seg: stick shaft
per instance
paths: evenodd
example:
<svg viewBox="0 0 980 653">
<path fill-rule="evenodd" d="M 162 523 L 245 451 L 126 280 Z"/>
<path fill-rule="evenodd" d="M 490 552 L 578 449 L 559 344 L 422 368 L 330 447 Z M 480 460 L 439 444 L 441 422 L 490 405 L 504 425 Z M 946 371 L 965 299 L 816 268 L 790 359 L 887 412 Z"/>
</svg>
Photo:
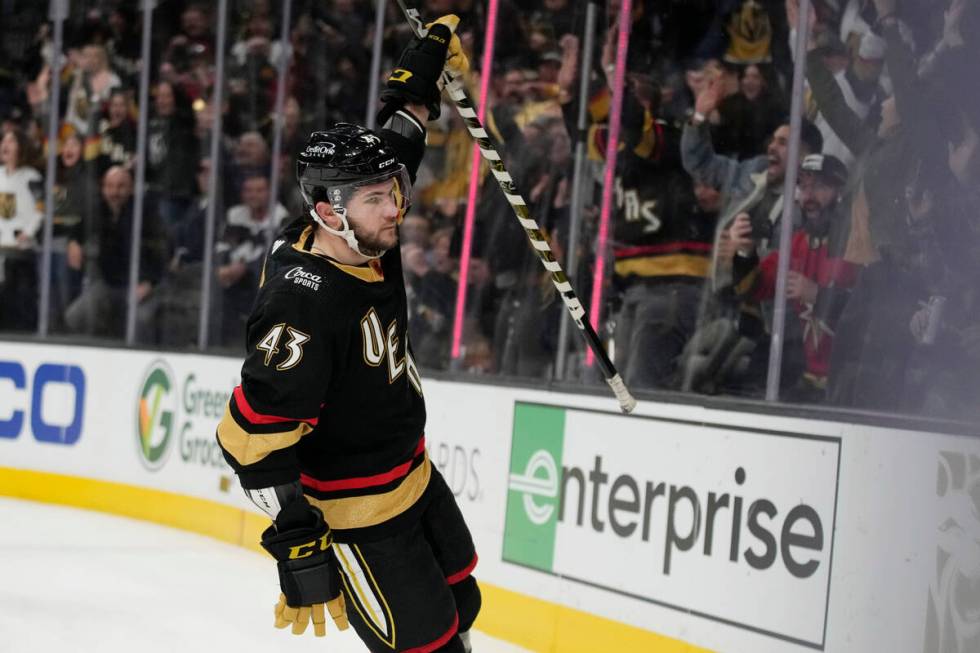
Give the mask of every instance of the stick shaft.
<svg viewBox="0 0 980 653">
<path fill-rule="evenodd" d="M 529 209 L 480 120 L 473 103 L 466 93 L 461 80 L 453 77 L 447 70 L 443 76 L 446 91 L 475 141 L 483 158 L 487 161 L 493 175 L 525 232 L 531 245 L 551 279 L 571 316 L 596 358 L 603 375 L 617 397 L 623 411 L 627 413 L 632 412 L 636 402 L 627 389 L 590 323 L 584 319 L 586 312 L 561 266 L 554 256 L 538 224 L 530 215 Z M 403 0 L 396 0 L 418 37 L 424 36 L 425 29 L 417 10 L 408 8 Z"/>
</svg>

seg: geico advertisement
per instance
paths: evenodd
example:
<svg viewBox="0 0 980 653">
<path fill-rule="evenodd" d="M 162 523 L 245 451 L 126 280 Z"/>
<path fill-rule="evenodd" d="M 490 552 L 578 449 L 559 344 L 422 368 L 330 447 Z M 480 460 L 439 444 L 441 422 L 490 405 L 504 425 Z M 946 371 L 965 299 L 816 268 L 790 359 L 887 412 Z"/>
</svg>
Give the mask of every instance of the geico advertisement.
<svg viewBox="0 0 980 653">
<path fill-rule="evenodd" d="M 186 472 L 199 469 L 212 479 L 214 473 L 231 474 L 215 439 L 215 428 L 224 411 L 233 388 L 238 382 L 239 362 L 201 356 L 162 356 L 112 350 L 0 345 L 0 443 L 11 441 L 18 446 L 17 464 L 72 473 L 63 463 L 73 461 L 82 475 L 102 473 L 113 480 L 134 481 L 146 478 L 147 471 L 162 480 L 186 478 Z M 72 451 L 71 458 L 51 456 L 58 451 Z"/>
<path fill-rule="evenodd" d="M 0 356 L 0 440 L 16 440 L 22 437 L 29 437 L 38 442 L 57 445 L 74 446 L 81 438 L 85 416 L 87 379 L 84 370 L 79 366 L 58 361 L 46 361 L 35 363 L 17 358 L 4 360 Z"/>
<path fill-rule="evenodd" d="M 639 600 L 784 640 L 823 648 L 832 556 L 840 442 L 837 438 L 735 428 L 722 425 L 638 417 L 519 402 L 515 406 L 503 551 L 504 560 Z"/>
</svg>

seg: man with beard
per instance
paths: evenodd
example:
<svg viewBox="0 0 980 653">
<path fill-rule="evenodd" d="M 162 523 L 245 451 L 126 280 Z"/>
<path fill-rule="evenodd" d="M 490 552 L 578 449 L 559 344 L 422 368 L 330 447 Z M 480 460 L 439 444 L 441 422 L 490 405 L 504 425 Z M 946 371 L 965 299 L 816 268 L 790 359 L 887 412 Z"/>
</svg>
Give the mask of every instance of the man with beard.
<svg viewBox="0 0 980 653">
<path fill-rule="evenodd" d="M 696 98 L 695 111 L 684 128 L 680 146 L 684 169 L 691 175 L 705 180 L 721 190 L 725 205 L 721 212 L 716 241 L 716 252 L 725 251 L 719 247 L 723 229 L 727 229 L 739 214 L 745 213 L 750 216 L 757 248 L 763 257 L 772 247 L 773 234 L 778 232 L 783 203 L 783 184 L 787 167 L 800 163 L 788 160 L 790 129 L 788 121 L 773 132 L 765 154 L 743 161 L 717 154 L 712 143 L 707 117 L 717 108 L 721 94 L 720 81 L 713 77 L 704 86 Z M 822 152 L 823 140 L 818 129 L 805 119 L 801 126 L 800 157 Z M 713 273 L 715 289 L 721 289 L 730 279 L 730 269 L 716 256 L 715 269 Z"/>
<path fill-rule="evenodd" d="M 797 204 L 802 215 L 802 224 L 793 235 L 786 290 L 792 311 L 798 318 L 798 330 L 792 320 L 786 322 L 787 335 L 784 356 L 791 361 L 795 353 L 788 349 L 802 338 L 803 368 L 800 377 L 788 380 L 783 397 L 788 400 L 803 401 L 821 401 L 824 395 L 836 322 L 847 300 L 856 276 L 856 266 L 830 255 L 827 243 L 832 224 L 842 218 L 841 192 L 848 179 L 846 166 L 833 155 L 808 155 L 801 165 L 797 189 Z M 773 299 L 780 253 L 775 250 L 760 260 L 755 251 L 751 220 L 744 212 L 738 216 L 728 232 L 736 251 L 733 266 L 736 291 L 741 297 L 759 302 Z"/>
<path fill-rule="evenodd" d="M 279 234 L 265 261 L 262 286 L 247 326 L 247 353 L 241 377 L 217 430 L 218 441 L 248 496 L 274 522 L 261 535 L 261 545 L 277 560 L 281 592 L 274 625 L 302 635 L 312 619 L 315 635 L 324 636 L 327 610 L 340 629 L 350 623 L 371 652 L 420 651 L 463 653 L 469 650 L 468 632 L 481 606 L 480 591 L 471 573 L 477 562 L 473 542 L 451 490 L 427 457 L 424 435 L 426 412 L 419 373 L 407 335 L 408 316 L 398 231 L 425 148 L 425 121 L 440 116 L 440 93 L 437 82 L 445 66 L 458 76 L 469 67 L 454 31 L 458 18 L 446 15 L 409 46 L 386 84 L 378 133 L 346 122 L 313 133 L 297 160 L 297 178 L 308 211 Z"/>
</svg>

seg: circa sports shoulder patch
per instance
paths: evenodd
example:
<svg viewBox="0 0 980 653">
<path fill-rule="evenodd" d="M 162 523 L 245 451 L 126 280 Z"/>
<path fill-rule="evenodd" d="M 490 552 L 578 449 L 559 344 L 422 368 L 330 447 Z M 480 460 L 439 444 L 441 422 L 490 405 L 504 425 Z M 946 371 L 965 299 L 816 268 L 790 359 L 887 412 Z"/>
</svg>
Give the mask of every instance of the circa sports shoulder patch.
<svg viewBox="0 0 980 653">
<path fill-rule="evenodd" d="M 295 266 L 286 272 L 284 276 L 285 280 L 291 280 L 293 284 L 312 289 L 318 291 L 323 280 L 322 276 L 308 271 L 301 266 Z"/>
</svg>

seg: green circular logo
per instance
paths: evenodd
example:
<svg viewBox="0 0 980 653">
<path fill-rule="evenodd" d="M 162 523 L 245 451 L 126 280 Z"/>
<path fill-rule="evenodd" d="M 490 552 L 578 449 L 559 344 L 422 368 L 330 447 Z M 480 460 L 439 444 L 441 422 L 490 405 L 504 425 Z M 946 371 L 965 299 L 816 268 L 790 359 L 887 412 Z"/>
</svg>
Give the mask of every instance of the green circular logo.
<svg viewBox="0 0 980 653">
<path fill-rule="evenodd" d="M 177 421 L 177 395 L 173 372 L 163 360 L 157 360 L 152 363 L 148 369 L 140 388 L 137 405 L 137 441 L 140 460 L 149 470 L 159 470 L 167 460 Z"/>
</svg>

